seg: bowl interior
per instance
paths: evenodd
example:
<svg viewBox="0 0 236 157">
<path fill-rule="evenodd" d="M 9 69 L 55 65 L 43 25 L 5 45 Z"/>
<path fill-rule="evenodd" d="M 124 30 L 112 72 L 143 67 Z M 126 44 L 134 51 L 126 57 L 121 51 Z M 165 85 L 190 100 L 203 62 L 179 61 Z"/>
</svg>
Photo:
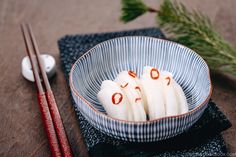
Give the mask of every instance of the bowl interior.
<svg viewBox="0 0 236 157">
<path fill-rule="evenodd" d="M 124 37 L 113 39 L 100 43 L 90 50 L 76 62 L 71 74 L 72 76 L 72 83 L 76 92 L 88 101 L 96 109 L 101 112 L 105 113 L 104 109 L 97 98 L 97 93 L 99 92 L 102 81 L 107 79 L 114 80 L 118 73 L 124 70 L 131 70 L 136 72 L 139 77 L 142 73 L 144 66 L 151 66 L 155 67 L 159 70 L 166 70 L 172 73 L 174 78 L 182 87 L 187 98 L 188 105 L 191 110 L 202 104 L 206 100 L 210 93 L 211 87 L 209 72 L 207 65 L 203 59 L 200 56 L 190 49 L 176 43 L 164 40 L 148 37 L 140 37 Z"/>
</svg>

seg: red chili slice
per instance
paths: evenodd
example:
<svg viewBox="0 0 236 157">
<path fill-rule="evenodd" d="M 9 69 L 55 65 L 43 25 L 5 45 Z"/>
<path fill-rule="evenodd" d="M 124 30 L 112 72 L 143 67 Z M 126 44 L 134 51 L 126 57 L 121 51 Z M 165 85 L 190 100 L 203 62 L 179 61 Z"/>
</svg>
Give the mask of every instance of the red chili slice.
<svg viewBox="0 0 236 157">
<path fill-rule="evenodd" d="M 112 96 L 112 103 L 116 105 L 118 105 L 123 99 L 123 95 L 120 93 L 114 93 Z M 119 98 L 117 102 L 116 103 L 116 98 L 118 94 Z"/>
<path fill-rule="evenodd" d="M 120 85 L 121 88 L 125 88 L 128 84 L 127 82 L 124 86 L 122 85 Z"/>
<path fill-rule="evenodd" d="M 167 86 L 168 85 L 170 84 L 170 77 L 166 77 L 165 79 L 168 80 Z"/>
<path fill-rule="evenodd" d="M 131 77 L 136 78 L 136 76 L 137 76 L 135 72 L 131 71 L 128 71 L 128 73 Z"/>
<path fill-rule="evenodd" d="M 141 101 L 143 99 L 139 98 L 136 98 L 135 101 L 136 104 L 138 102 L 136 101 Z"/>
<path fill-rule="evenodd" d="M 138 86 L 136 86 L 135 89 L 140 91 L 141 93 L 141 88 Z"/>
<path fill-rule="evenodd" d="M 155 80 L 159 78 L 159 71 L 157 69 L 153 68 L 152 68 L 150 72 L 150 75 L 153 80 Z"/>
</svg>

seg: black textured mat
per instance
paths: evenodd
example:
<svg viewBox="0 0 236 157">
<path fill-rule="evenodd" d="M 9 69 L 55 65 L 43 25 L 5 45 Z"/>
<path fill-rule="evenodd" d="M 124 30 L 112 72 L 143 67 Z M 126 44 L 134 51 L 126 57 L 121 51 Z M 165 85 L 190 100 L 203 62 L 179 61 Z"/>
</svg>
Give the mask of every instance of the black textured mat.
<svg viewBox="0 0 236 157">
<path fill-rule="evenodd" d="M 210 102 L 202 117 L 186 132 L 170 139 L 153 143 L 131 143 L 115 139 L 104 134 L 95 129 L 88 123 L 77 109 L 73 100 L 72 100 L 78 119 L 82 134 L 90 154 L 90 156 L 103 157 L 118 156 L 136 157 L 167 156 L 211 156 L 226 155 L 227 152 L 224 141 L 220 133 L 230 127 L 231 125 L 227 118 L 216 106 L 213 102 Z M 156 28 L 149 28 L 147 29 L 143 29 L 119 32 L 103 33 L 98 34 L 76 35 L 66 36 L 59 40 L 58 42 L 61 58 L 61 63 L 66 79 L 68 80 L 70 70 L 73 64 L 82 54 L 95 45 L 103 41 L 116 37 L 136 35 L 149 36 L 160 38 L 165 38 L 161 31 Z"/>
</svg>

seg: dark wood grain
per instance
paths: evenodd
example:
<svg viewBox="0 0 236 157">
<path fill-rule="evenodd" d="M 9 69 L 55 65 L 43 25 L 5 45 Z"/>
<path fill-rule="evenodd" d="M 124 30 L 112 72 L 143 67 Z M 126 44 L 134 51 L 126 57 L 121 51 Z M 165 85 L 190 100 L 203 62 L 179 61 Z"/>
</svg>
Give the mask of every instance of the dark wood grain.
<svg viewBox="0 0 236 157">
<path fill-rule="evenodd" d="M 67 1 L 61 0 L 42 1 L 36 0 L 0 0 L 0 71 L 1 69 L 0 78 L 0 143 L 0 157 L 10 156 L 27 157 L 34 156 L 38 157 L 45 156 L 50 156 L 49 148 L 45 132 L 44 131 L 36 98 L 36 90 L 33 84 L 27 81 L 22 77 L 20 67 L 22 58 L 26 55 L 23 40 L 20 31 L 20 24 L 24 21 L 29 21 L 32 25 L 41 52 L 46 52 L 52 55 L 56 58 L 57 66 L 57 75 L 51 81 L 51 85 L 55 95 L 60 113 L 74 154 L 74 156 L 86 156 L 87 152 L 80 131 L 76 116 L 70 101 L 69 90 L 60 66 L 59 53 L 57 42 L 59 38 L 67 34 L 71 34 L 112 31 L 156 26 L 154 14 L 147 14 L 128 24 L 124 24 L 119 21 L 120 10 L 120 1 L 102 0 L 98 1 L 76 0 L 71 0 Z M 216 28 L 232 45 L 236 46 L 236 14 L 235 10 L 236 4 L 236 0 L 226 0 L 222 1 L 216 0 L 194 0 L 190 1 L 186 0 L 179 0 L 191 8 L 197 9 L 208 15 L 212 20 Z M 232 156 L 236 154 L 236 97 L 235 78 L 229 78 L 220 74 L 213 74 L 212 76 L 214 85 L 213 98 L 220 108 L 229 118 L 234 126 L 222 133 L 228 149 Z M 156 6 L 156 0 L 148 0 L 147 3 L 151 6 Z"/>
</svg>

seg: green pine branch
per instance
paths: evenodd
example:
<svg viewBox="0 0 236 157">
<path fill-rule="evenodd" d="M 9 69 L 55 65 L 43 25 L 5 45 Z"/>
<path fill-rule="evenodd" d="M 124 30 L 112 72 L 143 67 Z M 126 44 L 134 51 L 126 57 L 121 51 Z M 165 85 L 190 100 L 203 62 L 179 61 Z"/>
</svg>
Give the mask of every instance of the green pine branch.
<svg viewBox="0 0 236 157">
<path fill-rule="evenodd" d="M 139 16 L 147 12 L 148 11 L 148 7 L 140 0 L 122 0 L 123 7 L 122 8 L 122 13 L 121 20 L 125 22 L 129 22 L 129 21 L 133 20 Z"/>
<path fill-rule="evenodd" d="M 131 21 L 138 17 L 147 12 L 156 12 L 157 16 L 156 17 L 157 21 L 162 29 L 163 29 L 170 34 L 173 40 L 186 46 L 194 50 L 198 53 L 206 60 L 209 65 L 211 69 L 221 71 L 232 74 L 236 75 L 236 50 L 217 33 L 214 29 L 210 21 L 207 17 L 196 11 L 190 12 L 183 4 L 171 1 L 172 0 L 165 0 L 160 7 L 160 10 L 158 11 L 147 6 L 140 0 L 122 0 L 122 11 L 121 20 L 125 22 Z"/>
</svg>

